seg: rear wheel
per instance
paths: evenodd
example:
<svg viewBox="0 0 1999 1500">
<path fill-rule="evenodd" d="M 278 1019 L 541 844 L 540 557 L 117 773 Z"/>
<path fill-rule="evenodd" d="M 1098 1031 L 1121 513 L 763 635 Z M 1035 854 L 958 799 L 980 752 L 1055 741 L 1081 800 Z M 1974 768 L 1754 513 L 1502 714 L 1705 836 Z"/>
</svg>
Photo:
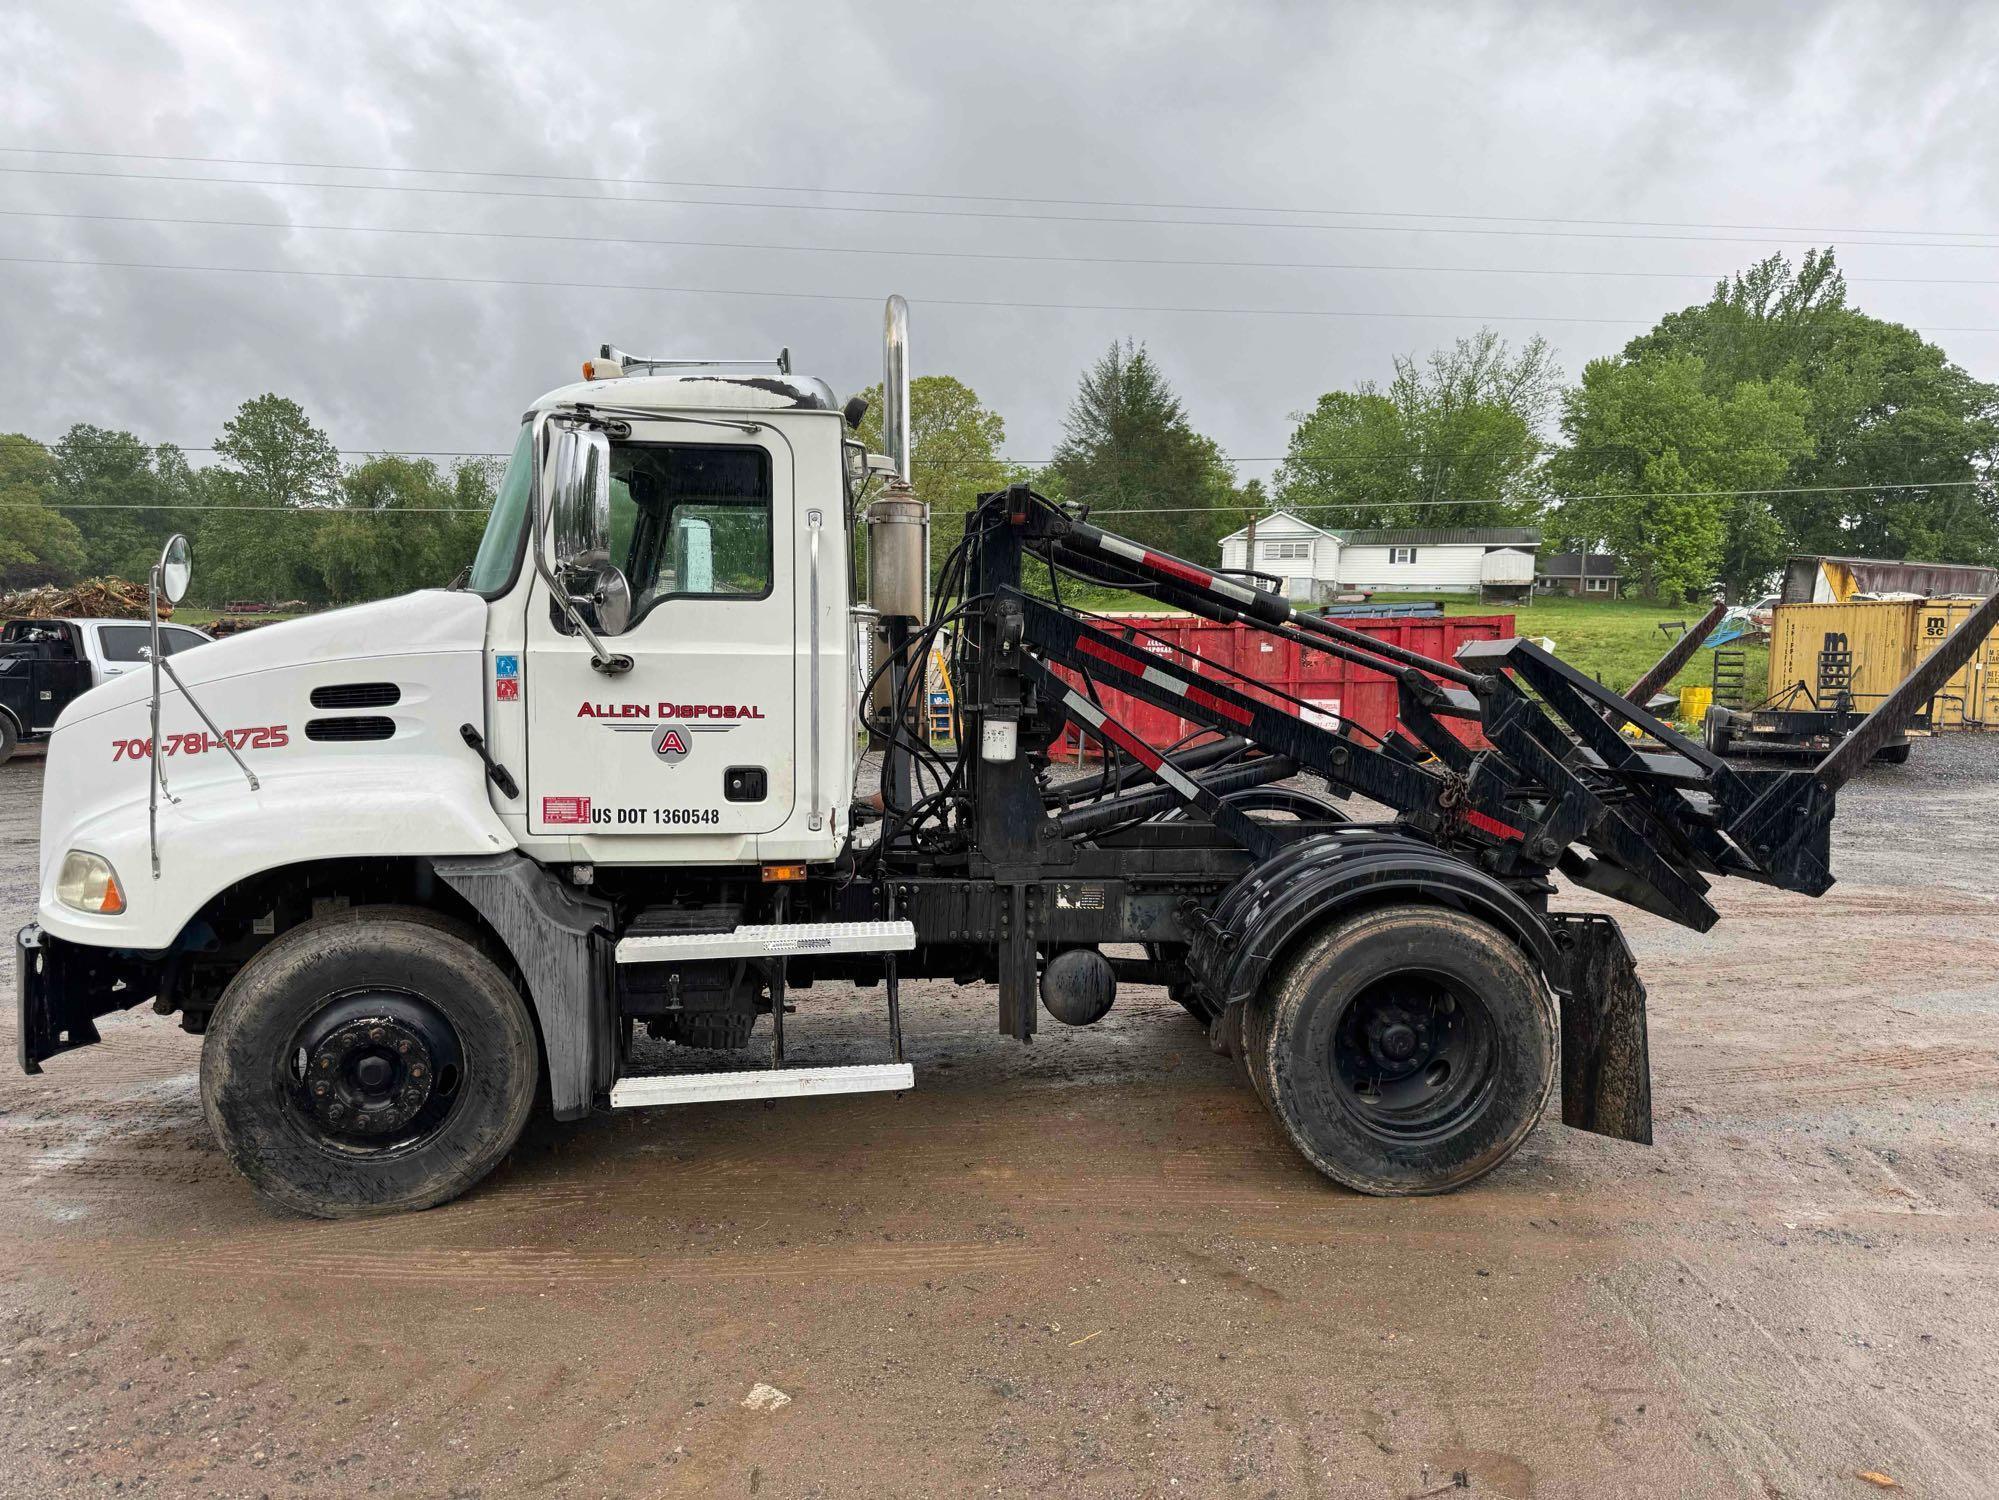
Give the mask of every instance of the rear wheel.
<svg viewBox="0 0 1999 1500">
<path fill-rule="evenodd" d="M 14 754 L 18 744 L 18 733 L 10 716 L 0 712 L 0 764 L 6 763 Z"/>
<path fill-rule="evenodd" d="M 1511 940 L 1490 925 L 1449 909 L 1405 905 L 1361 913 L 1308 942 L 1248 1008 L 1244 1019 L 1245 1059 L 1252 1082 L 1298 1149 L 1323 1175 L 1357 1190 L 1382 1196 L 1447 1192 L 1478 1178 L 1508 1158 L 1541 1118 L 1556 1072 L 1557 1020 L 1553 1000 L 1539 973 Z"/>
<path fill-rule="evenodd" d="M 208 1121 L 231 1160 L 259 1192 L 295 1212 L 330 1218 L 426 1208 L 450 1200 L 484 1177 L 511 1149 L 529 1117 L 539 1077 L 539 1054 L 532 1023 L 514 985 L 458 925 L 418 909 L 369 908 L 311 921 L 275 940 L 237 974 L 211 1017 L 203 1050 L 200 1091 Z"/>
<path fill-rule="evenodd" d="M 1710 707 L 1703 723 L 1703 736 L 1706 748 L 1716 756 L 1727 755 L 1733 736 L 1727 725 L 1726 711 Z"/>
</svg>

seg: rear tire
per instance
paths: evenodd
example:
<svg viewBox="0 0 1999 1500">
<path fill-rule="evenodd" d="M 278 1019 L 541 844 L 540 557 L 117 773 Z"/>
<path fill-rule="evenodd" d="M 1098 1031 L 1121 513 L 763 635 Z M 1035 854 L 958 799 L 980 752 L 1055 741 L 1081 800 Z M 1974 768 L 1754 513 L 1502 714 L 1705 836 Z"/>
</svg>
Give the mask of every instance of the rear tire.
<svg viewBox="0 0 1999 1500">
<path fill-rule="evenodd" d="M 511 1149 L 529 1118 L 541 1075 L 534 1026 L 514 985 L 460 925 L 423 910 L 377 906 L 317 919 L 285 933 L 255 956 L 232 980 L 210 1019 L 202 1056 L 201 1091 L 205 1115 L 229 1158 L 259 1192 L 285 1208 L 317 1217 L 338 1218 L 429 1208 L 455 1197 L 487 1175 Z"/>
<path fill-rule="evenodd" d="M 4 764 L 12 758 L 18 745 L 18 732 L 10 716 L 0 712 L 0 764 Z"/>
<path fill-rule="evenodd" d="M 1724 712 L 1711 707 L 1703 723 L 1703 738 L 1707 749 L 1716 756 L 1724 756 L 1728 753 L 1733 736 L 1723 716 Z"/>
<path fill-rule="evenodd" d="M 1312 938 L 1248 1007 L 1244 1019 L 1245 1063 L 1254 1086 L 1302 1154 L 1326 1177 L 1358 1191 L 1387 1197 L 1452 1191 L 1493 1170 L 1516 1150 L 1542 1116 L 1556 1075 L 1558 1023 L 1553 998 L 1536 968 L 1510 939 L 1490 925 L 1444 907 L 1398 906 L 1361 913 Z"/>
</svg>

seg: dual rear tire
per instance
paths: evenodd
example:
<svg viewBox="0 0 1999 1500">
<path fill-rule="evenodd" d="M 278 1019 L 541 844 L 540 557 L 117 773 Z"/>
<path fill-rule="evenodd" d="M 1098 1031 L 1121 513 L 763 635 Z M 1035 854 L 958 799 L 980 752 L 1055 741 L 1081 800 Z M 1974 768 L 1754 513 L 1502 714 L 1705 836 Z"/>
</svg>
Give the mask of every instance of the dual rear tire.
<svg viewBox="0 0 1999 1500">
<path fill-rule="evenodd" d="M 1541 1119 L 1557 1071 L 1558 1021 L 1553 997 L 1535 965 L 1498 929 L 1453 909 L 1397 905 L 1356 914 L 1305 942 L 1245 1010 L 1243 1029 L 1245 1062 L 1252 1084 L 1302 1155 L 1331 1180 L 1367 1194 L 1398 1196 L 1445 1193 L 1480 1178 L 1509 1158 Z"/>
</svg>

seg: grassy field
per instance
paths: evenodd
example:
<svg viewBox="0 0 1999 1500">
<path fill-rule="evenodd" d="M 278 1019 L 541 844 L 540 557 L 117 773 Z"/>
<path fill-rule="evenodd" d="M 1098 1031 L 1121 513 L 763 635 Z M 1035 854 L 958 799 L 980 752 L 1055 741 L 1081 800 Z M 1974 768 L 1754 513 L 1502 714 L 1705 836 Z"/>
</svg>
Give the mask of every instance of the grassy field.
<svg viewBox="0 0 1999 1500">
<path fill-rule="evenodd" d="M 1672 607 L 1631 600 L 1604 601 L 1542 595 L 1520 605 L 1484 604 L 1458 596 L 1375 595 L 1375 599 L 1442 598 L 1448 615 L 1513 614 L 1519 636 L 1551 638 L 1558 656 L 1621 692 L 1628 687 L 1668 649 L 1675 637 L 1659 629 L 1662 623 L 1683 622 L 1690 628 L 1706 613 L 1703 606 Z M 1745 642 L 1745 680 L 1753 697 L 1760 697 L 1767 672 L 1768 651 L 1766 644 Z M 1700 648 L 1670 686 L 1707 685 L 1711 680 L 1714 652 Z"/>
</svg>

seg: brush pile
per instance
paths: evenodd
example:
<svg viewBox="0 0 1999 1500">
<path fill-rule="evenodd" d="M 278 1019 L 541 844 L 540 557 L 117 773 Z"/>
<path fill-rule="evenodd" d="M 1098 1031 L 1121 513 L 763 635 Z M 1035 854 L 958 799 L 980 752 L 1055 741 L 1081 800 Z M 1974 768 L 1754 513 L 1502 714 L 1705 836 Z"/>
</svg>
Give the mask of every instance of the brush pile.
<svg viewBox="0 0 1999 1500">
<path fill-rule="evenodd" d="M 110 577 L 83 580 L 66 588 L 50 584 L 0 595 L 0 620 L 23 618 L 91 618 L 146 619 L 147 615 L 147 590 L 144 585 Z M 162 598 L 160 612 L 163 619 L 172 615 L 172 606 Z"/>
</svg>

